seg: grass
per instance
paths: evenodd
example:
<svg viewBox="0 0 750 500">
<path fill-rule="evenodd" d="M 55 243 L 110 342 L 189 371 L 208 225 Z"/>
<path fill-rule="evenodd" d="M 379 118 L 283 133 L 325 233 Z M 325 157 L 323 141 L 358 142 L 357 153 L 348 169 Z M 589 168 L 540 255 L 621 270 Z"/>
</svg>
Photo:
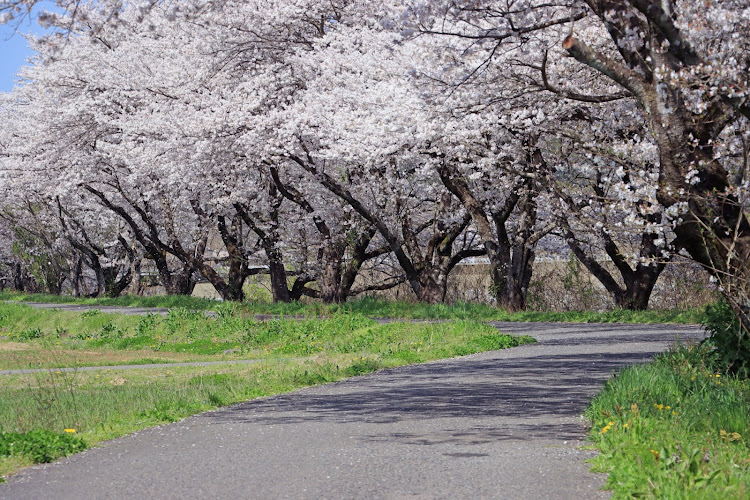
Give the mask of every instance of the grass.
<svg viewBox="0 0 750 500">
<path fill-rule="evenodd" d="M 26 457 L 36 463 L 49 463 L 59 458 L 87 449 L 87 443 L 76 435 L 74 429 L 67 429 L 61 433 L 45 430 L 37 430 L 20 433 L 14 432 L 0 432 L 0 456 L 17 456 Z"/>
<path fill-rule="evenodd" d="M 614 498 L 648 497 L 653 498 L 747 498 L 750 494 L 750 381 L 714 372 L 708 349 L 698 346 L 681 346 L 656 357 L 653 363 L 625 369 L 609 381 L 602 393 L 593 400 L 587 414 L 593 424 L 591 438 L 601 453 L 592 460 L 594 471 L 609 473 L 607 488 L 612 490 Z"/>
<path fill-rule="evenodd" d="M 23 369 L 36 369 L 58 367 L 135 365 L 206 361 L 229 360 L 236 359 L 237 356 L 228 355 L 224 356 L 204 356 L 187 353 L 163 352 L 157 352 L 147 349 L 123 350 L 115 350 L 103 348 L 69 348 L 49 342 L 22 342 L 0 341 L 0 370 Z"/>
<path fill-rule="evenodd" d="M 703 319 L 703 311 L 689 310 L 672 310 L 668 311 L 656 310 L 639 311 L 615 310 L 602 312 L 584 311 L 553 312 L 525 311 L 511 313 L 501 309 L 482 304 L 470 303 L 440 304 L 431 304 L 381 300 L 370 298 L 363 298 L 340 304 L 302 303 L 297 302 L 269 304 L 263 303 L 247 303 L 242 305 L 246 311 L 257 314 L 307 315 L 326 315 L 344 312 L 360 314 L 369 317 L 413 319 L 471 319 L 485 321 L 544 322 L 568 322 L 597 323 L 606 322 L 641 323 L 700 323 Z"/>
<path fill-rule="evenodd" d="M 345 354 L 356 353 L 403 359 L 413 363 L 509 346 L 492 343 L 502 338 L 494 328 L 476 321 L 462 320 L 445 323 L 400 323 L 380 324 L 359 314 L 340 313 L 322 318 L 313 317 L 293 320 L 275 319 L 264 321 L 223 310 L 217 317 L 207 317 L 201 313 L 184 309 L 171 309 L 167 315 L 132 316 L 102 313 L 97 310 L 78 312 L 37 309 L 22 304 L 0 303 L 0 335 L 6 338 L 0 345 L 0 365 L 7 369 L 14 368 L 74 366 L 84 359 L 98 358 L 99 364 L 124 364 L 150 358 L 157 362 L 171 361 L 228 360 L 244 358 L 297 357 L 318 354 Z M 44 359 L 33 360 L 41 353 L 49 353 Z"/>
<path fill-rule="evenodd" d="M 396 323 L 380 324 L 359 314 L 339 313 L 322 318 L 256 320 L 230 308 L 221 308 L 215 318 L 182 308 L 173 309 L 166 315 L 127 316 L 96 311 L 77 312 L 36 309 L 23 304 L 1 303 L 0 312 L 0 365 L 4 368 L 47 368 L 33 374 L 0 376 L 3 403 L 0 407 L 0 432 L 27 433 L 42 430 L 64 435 L 65 429 L 76 429 L 76 435 L 90 444 L 236 402 L 371 372 L 380 369 L 514 346 L 535 341 L 529 337 L 517 337 L 501 334 L 494 328 L 477 321 L 461 320 L 437 323 Z M 148 361 L 216 360 L 222 365 L 137 369 L 139 370 L 61 371 L 56 367 Z M 29 457 L 8 456 L 0 459 L 0 471 L 9 472 L 28 463 Z M 260 360 L 253 364 L 232 364 L 233 360 L 250 358 Z"/>
<path fill-rule="evenodd" d="M 18 432 L 27 432 L 41 429 L 62 432 L 67 428 L 76 430 L 76 434 L 91 444 L 148 427 L 179 420 L 193 414 L 248 399 L 280 393 L 306 386 L 339 380 L 353 374 L 362 363 L 362 357 L 350 356 L 335 360 L 325 359 L 289 360 L 273 359 L 250 365 L 225 364 L 208 367 L 176 367 L 168 369 L 119 370 L 115 369 L 90 372 L 57 372 L 52 370 L 33 374 L 8 376 L 3 377 L 4 397 L 7 403 L 0 411 L 0 427 Z M 371 360 L 372 365 L 380 366 L 375 360 Z"/>
<path fill-rule="evenodd" d="M 342 313 L 357 314 L 369 317 L 381 317 L 407 319 L 469 319 L 487 321 L 575 322 L 592 323 L 610 322 L 633 323 L 667 323 L 700 324 L 705 318 L 703 311 L 695 309 L 683 310 L 661 310 L 631 311 L 618 309 L 604 312 L 582 311 L 554 312 L 526 311 L 512 313 L 490 306 L 472 303 L 434 304 L 381 300 L 367 297 L 349 301 L 343 304 L 324 304 L 316 302 L 271 303 L 267 302 L 224 303 L 213 300 L 184 296 L 155 296 L 145 297 L 128 295 L 116 298 L 94 298 L 84 299 L 71 297 L 40 294 L 25 294 L 4 291 L 0 293 L 0 300 L 23 302 L 72 303 L 94 305 L 182 308 L 193 310 L 234 310 L 238 308 L 248 314 L 294 315 L 309 316 L 328 316 Z"/>
</svg>

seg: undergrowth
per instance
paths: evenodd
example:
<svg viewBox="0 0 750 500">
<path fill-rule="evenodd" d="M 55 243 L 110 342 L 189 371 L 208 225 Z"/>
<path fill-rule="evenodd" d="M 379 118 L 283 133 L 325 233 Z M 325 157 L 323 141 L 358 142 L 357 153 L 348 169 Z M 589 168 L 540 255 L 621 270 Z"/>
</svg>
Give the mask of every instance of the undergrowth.
<svg viewBox="0 0 750 500">
<path fill-rule="evenodd" d="M 704 325 L 709 336 L 703 343 L 712 349 L 712 359 L 715 365 L 723 371 L 745 378 L 750 378 L 750 336 L 747 331 L 743 330 L 738 319 L 726 301 L 723 300 L 706 308 Z"/>
<path fill-rule="evenodd" d="M 342 304 L 325 304 L 318 302 L 269 303 L 264 301 L 254 302 L 228 303 L 207 299 L 185 296 L 151 296 L 147 297 L 126 295 L 116 298 L 84 298 L 39 294 L 26 294 L 4 291 L 0 295 L 0 300 L 24 302 L 72 303 L 89 305 L 182 308 L 193 310 L 210 310 L 221 311 L 225 309 L 241 310 L 246 314 L 258 314 L 316 316 L 328 316 L 342 313 L 357 314 L 374 318 L 419 319 L 468 319 L 490 321 L 579 322 L 667 323 L 699 324 L 705 321 L 704 313 L 701 309 L 632 311 L 619 309 L 601 312 L 589 311 L 550 312 L 526 311 L 512 313 L 483 304 L 460 302 L 452 304 L 432 304 L 384 300 L 366 297 L 348 301 Z"/>
</svg>

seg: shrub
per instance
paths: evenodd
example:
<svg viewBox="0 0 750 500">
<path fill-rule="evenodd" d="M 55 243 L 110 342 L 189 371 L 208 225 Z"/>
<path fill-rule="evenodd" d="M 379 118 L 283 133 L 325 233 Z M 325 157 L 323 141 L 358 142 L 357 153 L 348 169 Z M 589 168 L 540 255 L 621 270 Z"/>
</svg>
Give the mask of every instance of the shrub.
<svg viewBox="0 0 750 500">
<path fill-rule="evenodd" d="M 742 378 L 750 378 L 750 336 L 747 331 L 743 330 L 738 320 L 727 302 L 723 300 L 706 308 L 704 325 L 709 336 L 704 343 L 714 349 L 716 368 L 722 371 L 735 374 Z"/>
</svg>

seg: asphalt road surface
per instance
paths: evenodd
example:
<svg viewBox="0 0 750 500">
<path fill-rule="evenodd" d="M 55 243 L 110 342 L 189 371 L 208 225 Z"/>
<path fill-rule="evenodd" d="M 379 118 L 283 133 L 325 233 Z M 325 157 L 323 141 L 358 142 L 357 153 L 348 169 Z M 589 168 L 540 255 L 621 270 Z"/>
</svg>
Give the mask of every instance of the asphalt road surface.
<svg viewBox="0 0 750 500">
<path fill-rule="evenodd" d="M 0 485 L 0 499 L 173 498 L 390 498 L 395 499 L 464 498 L 608 498 L 608 493 L 600 490 L 607 477 L 589 472 L 585 460 L 593 454 L 580 448 L 585 444 L 586 426 L 580 416 L 591 396 L 595 395 L 609 376 L 621 366 L 642 362 L 674 342 L 676 334 L 682 339 L 701 339 L 704 333 L 697 327 L 666 325 L 496 323 L 503 332 L 533 335 L 541 342 L 512 349 L 393 369 L 345 381 L 244 403 L 124 437 L 55 463 L 28 468 Z"/>
</svg>

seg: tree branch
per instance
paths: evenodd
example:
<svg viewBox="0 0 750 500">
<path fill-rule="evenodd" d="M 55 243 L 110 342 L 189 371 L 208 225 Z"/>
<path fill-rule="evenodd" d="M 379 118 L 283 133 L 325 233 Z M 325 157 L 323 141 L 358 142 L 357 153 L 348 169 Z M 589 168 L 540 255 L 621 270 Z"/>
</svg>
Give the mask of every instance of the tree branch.
<svg viewBox="0 0 750 500">
<path fill-rule="evenodd" d="M 572 36 L 567 36 L 563 42 L 563 48 L 573 57 L 580 62 L 598 71 L 611 79 L 626 89 L 632 94 L 644 100 L 645 90 L 639 80 L 639 76 L 634 72 L 623 65 L 605 56 L 594 51 L 587 45 Z"/>
<path fill-rule="evenodd" d="M 559 89 L 553 86 L 548 79 L 547 69 L 548 51 L 545 50 L 541 67 L 539 68 L 542 76 L 543 87 L 547 90 L 568 99 L 584 102 L 593 103 L 604 103 L 619 100 L 625 98 L 632 97 L 632 93 L 628 91 L 624 91 L 608 95 L 587 95 L 567 90 Z"/>
<path fill-rule="evenodd" d="M 670 15 L 663 10 L 658 4 L 653 3 L 649 0 L 629 0 L 629 2 L 649 20 L 652 24 L 656 26 L 670 43 L 669 52 L 686 65 L 690 66 L 698 64 L 702 61 L 689 42 L 683 38 L 679 30 L 675 25 Z"/>
</svg>

